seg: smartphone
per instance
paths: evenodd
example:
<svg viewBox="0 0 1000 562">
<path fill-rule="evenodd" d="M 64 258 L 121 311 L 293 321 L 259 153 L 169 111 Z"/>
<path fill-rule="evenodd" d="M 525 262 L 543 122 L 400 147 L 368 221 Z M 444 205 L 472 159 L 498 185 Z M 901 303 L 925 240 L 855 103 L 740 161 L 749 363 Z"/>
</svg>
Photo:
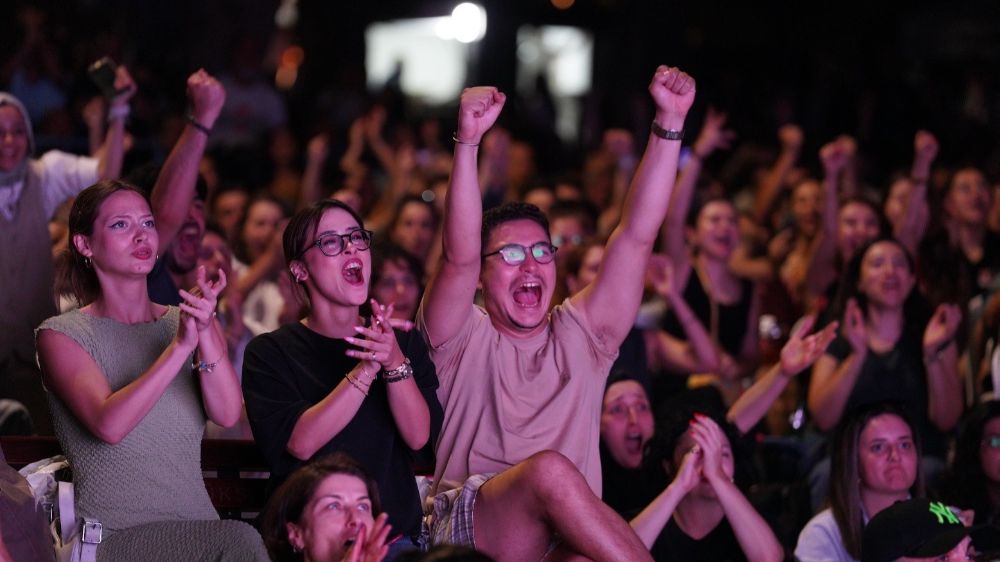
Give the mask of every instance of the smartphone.
<svg viewBox="0 0 1000 562">
<path fill-rule="evenodd" d="M 114 87 L 117 65 L 113 60 L 108 57 L 103 57 L 89 66 L 88 73 L 93 82 L 97 85 L 103 96 L 108 99 L 112 99 L 119 94 L 124 92 L 124 89 L 119 90 Z"/>
</svg>

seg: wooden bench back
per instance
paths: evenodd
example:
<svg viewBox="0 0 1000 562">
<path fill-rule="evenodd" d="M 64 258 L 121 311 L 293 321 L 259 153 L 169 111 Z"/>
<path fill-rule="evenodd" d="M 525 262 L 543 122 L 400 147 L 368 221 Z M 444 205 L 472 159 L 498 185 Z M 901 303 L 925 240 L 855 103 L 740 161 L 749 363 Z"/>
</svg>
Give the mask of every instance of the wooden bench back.
<svg viewBox="0 0 1000 562">
<path fill-rule="evenodd" d="M 221 517 L 228 519 L 252 520 L 258 512 L 263 511 L 266 500 L 266 488 L 269 468 L 266 461 L 252 441 L 216 439 L 204 439 L 202 443 L 202 467 L 207 491 Z M 41 459 L 63 454 L 56 437 L 44 436 L 6 436 L 0 438 L 0 443 L 7 463 L 17 469 Z"/>
</svg>

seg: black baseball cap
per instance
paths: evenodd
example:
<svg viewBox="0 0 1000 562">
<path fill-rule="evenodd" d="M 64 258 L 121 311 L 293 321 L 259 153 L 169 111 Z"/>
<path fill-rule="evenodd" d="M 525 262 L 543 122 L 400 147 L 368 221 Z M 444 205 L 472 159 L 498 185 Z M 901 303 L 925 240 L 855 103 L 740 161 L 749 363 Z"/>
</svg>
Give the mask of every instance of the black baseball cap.
<svg viewBox="0 0 1000 562">
<path fill-rule="evenodd" d="M 927 558 L 946 554 L 978 527 L 966 527 L 949 507 L 942 503 L 923 499 L 910 499 L 898 502 L 880 512 L 868 522 L 863 534 L 861 562 L 892 562 L 902 557 Z"/>
</svg>

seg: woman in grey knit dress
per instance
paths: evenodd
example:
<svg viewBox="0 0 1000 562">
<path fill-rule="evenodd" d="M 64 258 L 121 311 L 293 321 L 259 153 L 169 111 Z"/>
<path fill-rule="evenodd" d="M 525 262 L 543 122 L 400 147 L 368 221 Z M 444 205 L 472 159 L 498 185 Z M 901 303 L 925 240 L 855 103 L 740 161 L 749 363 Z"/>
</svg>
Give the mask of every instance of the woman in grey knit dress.
<svg viewBox="0 0 1000 562">
<path fill-rule="evenodd" d="M 155 304 L 147 297 L 146 276 L 155 264 L 158 236 L 147 199 L 135 187 L 119 182 L 101 182 L 81 192 L 70 214 L 70 264 L 66 275 L 84 308 L 46 320 L 37 331 L 38 354 L 60 445 L 73 466 L 77 515 L 95 519 L 103 525 L 103 537 L 97 551 L 98 560 L 268 560 L 261 539 L 253 527 L 237 521 L 220 521 L 206 492 L 200 467 L 200 444 L 207 418 L 225 427 L 234 424 L 241 413 L 241 392 L 213 309 L 226 281 L 206 282 L 204 269 L 197 271 L 198 286 L 190 292 L 180 291 L 184 302 L 177 308 Z"/>
</svg>

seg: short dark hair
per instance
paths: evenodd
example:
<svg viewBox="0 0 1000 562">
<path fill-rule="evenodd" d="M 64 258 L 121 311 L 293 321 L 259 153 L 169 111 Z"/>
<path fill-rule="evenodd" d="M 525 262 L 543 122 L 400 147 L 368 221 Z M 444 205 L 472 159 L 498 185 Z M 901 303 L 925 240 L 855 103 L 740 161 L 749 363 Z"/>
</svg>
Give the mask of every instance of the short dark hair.
<svg viewBox="0 0 1000 562">
<path fill-rule="evenodd" d="M 119 180 L 104 180 L 88 187 L 78 194 L 72 206 L 68 219 L 69 241 L 66 257 L 60 261 L 60 286 L 68 287 L 81 306 L 88 304 L 97 298 L 101 291 L 97 277 L 89 261 L 77 249 L 73 241 L 74 235 L 92 236 L 96 219 L 104 202 L 113 194 L 123 191 L 129 191 L 137 194 L 149 204 L 149 200 L 145 192 L 133 185 Z"/>
<path fill-rule="evenodd" d="M 312 461 L 297 469 L 277 489 L 269 501 L 262 517 L 261 534 L 272 560 L 280 562 L 302 560 L 302 556 L 294 551 L 288 539 L 287 524 L 291 523 L 300 524 L 305 508 L 323 480 L 334 474 L 345 474 L 357 477 L 365 483 L 372 508 L 372 515 L 376 516 L 381 513 L 381 505 L 376 482 L 359 463 L 345 453 L 339 452 Z"/>
<path fill-rule="evenodd" d="M 596 208 L 591 202 L 584 200 L 557 199 L 553 204 L 549 210 L 548 217 L 551 220 L 564 217 L 577 218 L 588 235 L 593 235 L 596 231 L 597 223 L 599 214 Z"/>
<path fill-rule="evenodd" d="M 491 233 L 499 226 L 504 223 L 516 220 L 529 220 L 540 225 L 548 237 L 549 235 L 549 223 L 547 218 L 536 205 L 520 202 L 509 202 L 497 207 L 490 209 L 484 213 L 481 231 L 481 251 L 485 253 Z"/>
</svg>

